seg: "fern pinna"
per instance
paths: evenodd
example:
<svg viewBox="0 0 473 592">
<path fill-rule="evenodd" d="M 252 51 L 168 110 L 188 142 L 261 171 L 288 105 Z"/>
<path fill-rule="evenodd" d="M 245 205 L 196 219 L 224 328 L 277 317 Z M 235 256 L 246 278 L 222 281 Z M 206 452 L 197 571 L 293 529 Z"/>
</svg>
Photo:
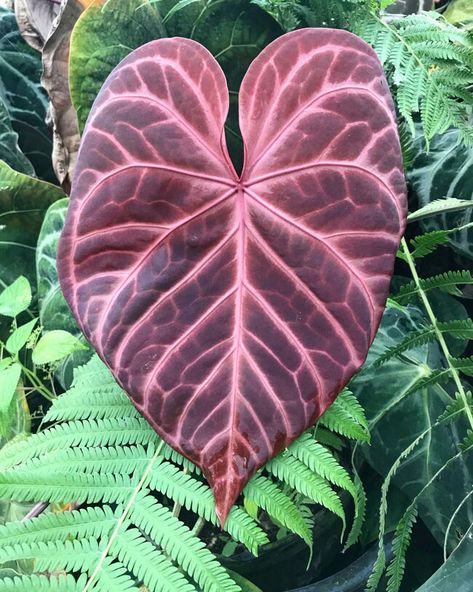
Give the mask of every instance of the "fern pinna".
<svg viewBox="0 0 473 592">
<path fill-rule="evenodd" d="M 473 283 L 470 271 L 456 271 L 420 279 L 415 262 L 447 242 L 450 230 L 440 233 L 427 233 L 414 238 L 409 245 L 406 239 L 402 240 L 399 257 L 406 262 L 413 279 L 399 288 L 392 298 L 392 307 L 399 307 L 401 316 L 408 310 L 417 311 L 420 321 L 404 332 L 404 336 L 392 339 L 384 349 L 374 346 L 359 379 L 358 391 L 371 382 L 374 373 L 396 361 L 411 357 L 418 371 L 417 376 L 396 395 L 396 400 L 386 405 L 388 412 L 410 396 L 427 396 L 428 389 L 436 385 L 447 384 L 446 389 L 441 389 L 446 402 L 440 414 L 424 429 L 414 434 L 407 446 L 399 446 L 400 450 L 386 475 L 382 486 L 379 525 L 380 536 L 378 557 L 366 588 L 370 592 L 377 590 L 382 574 L 387 573 L 387 592 L 399 592 L 404 575 L 406 556 L 410 541 L 413 526 L 417 519 L 418 514 L 422 515 L 424 495 L 445 477 L 449 468 L 473 450 L 473 413 L 472 396 L 465 378 L 473 375 L 473 360 L 469 357 L 457 357 L 453 354 L 455 342 L 467 342 L 473 338 L 473 322 L 469 319 L 438 320 L 430 297 L 439 291 L 454 296 L 462 295 L 461 286 Z M 393 544 L 393 558 L 387 566 L 382 538 L 386 531 L 387 500 L 389 491 L 397 474 L 405 463 L 409 463 L 423 445 L 439 430 L 456 422 L 460 439 L 456 447 L 453 441 L 446 446 L 445 458 L 439 466 L 433 466 L 430 473 L 411 498 L 395 530 Z M 455 507 L 446 531 L 442 532 L 445 555 L 452 525 L 472 493 L 468 491 Z M 428 352 L 432 346 L 438 352 L 434 357 L 440 364 L 430 367 L 428 353 L 425 358 L 416 357 L 415 353 L 424 350 Z M 370 421 L 371 429 L 386 410 Z M 456 205 L 444 199 L 445 210 Z M 397 303 L 410 304 L 406 309 Z M 436 209 L 441 212 L 441 206 L 438 202 Z M 418 305 L 424 313 L 411 305 Z M 452 443 L 453 453 L 448 452 Z"/>
<path fill-rule="evenodd" d="M 0 527 L 1 547 L 0 558 L 1 563 L 30 562 L 31 575 L 6 577 L 0 580 L 0 591 L 29 589 L 55 591 L 90 590 L 111 592 L 137 589 L 143 583 L 149 591 L 183 591 L 236 592 L 240 587 L 198 536 L 205 523 L 218 524 L 211 491 L 197 468 L 163 442 L 135 409 L 97 356 L 77 370 L 72 388 L 54 402 L 44 418 L 47 428 L 28 438 L 11 441 L 0 453 L 0 490 L 2 498 L 21 501 L 71 503 L 75 509 L 59 512 L 49 511 L 26 521 L 10 523 Z M 227 535 L 255 555 L 270 539 L 260 520 L 262 511 L 277 525 L 299 536 L 312 547 L 311 518 L 303 511 L 307 502 L 325 507 L 346 522 L 340 494 L 343 490 L 354 499 L 357 514 L 359 510 L 360 490 L 333 451 L 318 439 L 317 432 L 336 433 L 360 441 L 368 441 L 367 423 L 359 403 L 349 391 L 344 391 L 312 431 L 306 433 L 287 450 L 272 461 L 247 484 L 242 503 L 232 509 L 225 525 Z M 181 507 L 195 515 L 194 523 L 181 519 Z M 356 541 L 356 532 L 351 532 L 350 542 Z M 257 512 L 245 510 L 250 504 Z"/>
</svg>

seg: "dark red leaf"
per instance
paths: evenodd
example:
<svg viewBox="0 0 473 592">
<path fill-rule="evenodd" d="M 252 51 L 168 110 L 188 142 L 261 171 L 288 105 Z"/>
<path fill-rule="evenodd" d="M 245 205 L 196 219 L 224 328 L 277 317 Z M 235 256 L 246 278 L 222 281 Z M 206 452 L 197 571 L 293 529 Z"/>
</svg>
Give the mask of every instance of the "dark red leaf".
<svg viewBox="0 0 473 592">
<path fill-rule="evenodd" d="M 176 38 L 153 41 L 130 54 L 109 76 L 96 101 L 83 138 L 67 221 L 60 245 L 59 270 L 63 290 L 83 330 L 140 411 L 166 441 L 202 468 L 214 491 L 219 516 L 222 522 L 247 480 L 261 466 L 316 421 L 363 362 L 380 322 L 406 211 L 405 186 L 392 103 L 381 66 L 373 51 L 361 39 L 341 30 L 303 29 L 283 36 L 267 47 L 250 66 L 240 90 L 240 123 L 246 149 L 244 170 L 239 180 L 228 156 L 223 130 L 228 108 L 228 94 L 224 75 L 211 53 L 194 41 Z"/>
</svg>

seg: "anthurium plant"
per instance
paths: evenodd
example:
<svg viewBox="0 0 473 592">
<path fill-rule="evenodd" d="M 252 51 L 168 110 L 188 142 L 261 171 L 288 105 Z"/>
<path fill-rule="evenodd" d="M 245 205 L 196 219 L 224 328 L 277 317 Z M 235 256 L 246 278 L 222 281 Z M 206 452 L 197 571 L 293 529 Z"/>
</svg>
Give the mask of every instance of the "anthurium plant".
<svg viewBox="0 0 473 592">
<path fill-rule="evenodd" d="M 472 194 L 468 165 L 472 158 L 471 95 L 473 52 L 468 17 L 463 23 L 461 1 L 433 3 L 380 0 L 63 0 L 59 3 L 13 0 L 0 13 L 0 138 L 0 289 L 0 590 L 199 592 L 319 590 L 406 592 L 450 592 L 449 581 L 460 590 L 471 581 L 470 546 L 473 470 L 472 347 L 470 247 Z"/>
</svg>

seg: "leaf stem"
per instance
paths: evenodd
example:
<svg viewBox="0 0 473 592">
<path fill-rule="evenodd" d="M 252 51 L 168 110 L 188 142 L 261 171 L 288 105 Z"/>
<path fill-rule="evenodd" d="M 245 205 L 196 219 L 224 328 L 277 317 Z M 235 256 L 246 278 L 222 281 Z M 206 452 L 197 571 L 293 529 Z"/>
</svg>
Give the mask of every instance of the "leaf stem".
<svg viewBox="0 0 473 592">
<path fill-rule="evenodd" d="M 131 495 L 126 506 L 117 522 L 115 527 L 109 538 L 108 542 L 101 555 L 94 570 L 88 580 L 82 592 L 88 592 L 95 581 L 112 546 L 136 499 L 148 478 L 151 471 L 165 444 L 164 440 L 162 440 L 148 464 L 139 482 L 136 486 Z"/>
<path fill-rule="evenodd" d="M 437 339 L 448 364 L 450 372 L 458 390 L 458 393 L 463 402 L 465 413 L 470 424 L 471 429 L 473 430 L 473 414 L 468 402 L 467 396 L 458 371 L 451 363 L 451 355 L 449 349 L 442 332 L 438 329 L 437 319 L 426 294 L 421 285 L 420 279 L 418 275 L 416 267 L 405 238 L 402 238 L 401 244 L 405 256 L 405 260 L 409 267 L 412 276 L 425 309 L 434 329 Z"/>
</svg>

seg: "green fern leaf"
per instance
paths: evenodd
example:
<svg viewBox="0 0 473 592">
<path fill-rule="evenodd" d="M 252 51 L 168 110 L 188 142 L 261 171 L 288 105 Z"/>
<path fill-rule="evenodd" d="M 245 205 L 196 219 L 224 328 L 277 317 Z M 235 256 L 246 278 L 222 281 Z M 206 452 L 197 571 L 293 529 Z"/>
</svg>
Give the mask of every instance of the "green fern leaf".
<svg viewBox="0 0 473 592">
<path fill-rule="evenodd" d="M 456 358 L 451 357 L 450 362 L 452 366 L 464 374 L 471 377 L 473 376 L 473 355 L 472 357 Z"/>
<path fill-rule="evenodd" d="M 411 240 L 412 249 L 411 254 L 413 258 L 421 258 L 435 251 L 440 246 L 447 244 L 448 242 L 449 230 L 436 230 L 420 235 Z"/>
<path fill-rule="evenodd" d="M 99 539 L 109 533 L 116 523 L 116 516 L 110 507 L 105 505 L 101 507 L 91 507 L 59 513 L 48 512 L 30 520 L 10 523 L 0 526 L 0 539 L 4 548 L 18 545 L 52 541 L 64 541 L 69 538 L 94 538 Z"/>
<path fill-rule="evenodd" d="M 122 528 L 119 532 L 110 551 L 111 556 L 121 561 L 128 571 L 136 575 L 148 589 L 157 592 L 192 592 L 198 592 L 196 588 L 190 583 L 168 558 L 163 555 L 157 548 L 145 539 L 137 528 Z"/>
<path fill-rule="evenodd" d="M 65 575 L 61 574 L 48 576 L 44 575 L 26 575 L 19 577 L 0 579 L 0 592 L 82 592 L 86 583 L 86 577 L 82 576 L 77 580 L 71 575 Z"/>
<path fill-rule="evenodd" d="M 312 472 L 306 465 L 288 453 L 277 456 L 265 465 L 265 470 L 272 474 L 314 502 L 325 507 L 340 517 L 345 527 L 345 513 L 341 502 L 338 496 L 326 480 Z"/>
<path fill-rule="evenodd" d="M 191 578 L 197 582 L 204 592 L 236 592 L 240 589 L 230 578 L 225 570 L 206 547 L 204 543 L 199 539 L 177 518 L 173 516 L 171 511 L 157 502 L 147 491 L 142 490 L 131 510 L 129 518 L 136 526 L 162 548 L 166 554 L 185 570 Z"/>
<path fill-rule="evenodd" d="M 455 320 L 444 322 L 437 322 L 437 327 L 442 333 L 446 333 L 456 338 L 461 339 L 473 339 L 473 320 L 469 318 L 462 320 Z"/>
<path fill-rule="evenodd" d="M 387 592 L 398 592 L 404 575 L 405 567 L 405 556 L 410 542 L 413 526 L 417 518 L 417 507 L 414 505 L 408 508 L 397 525 L 393 542 L 393 558 L 388 567 L 386 573 L 389 579 L 388 581 Z"/>
<path fill-rule="evenodd" d="M 420 280 L 420 285 L 424 292 L 434 289 L 439 289 L 444 292 L 457 296 L 462 296 L 462 292 L 458 289 L 458 285 L 469 285 L 473 284 L 473 277 L 470 271 L 452 271 L 428 278 Z M 406 303 L 419 293 L 415 280 L 402 286 L 396 295 L 392 296 L 394 300 L 400 303 Z"/>
<path fill-rule="evenodd" d="M 308 433 L 301 436 L 298 440 L 291 444 L 288 450 L 293 456 L 302 462 L 312 471 L 333 484 L 349 492 L 352 496 L 356 497 L 355 486 L 347 471 L 343 468 L 330 451 L 319 443 Z"/>
<path fill-rule="evenodd" d="M 340 401 L 342 393 L 319 419 L 318 423 L 324 426 L 330 430 L 348 438 L 368 442 L 370 438 L 369 431 L 366 425 L 354 420 L 353 413 L 357 413 L 352 406 L 347 409 L 347 399 Z"/>
<path fill-rule="evenodd" d="M 465 404 L 463 398 L 457 392 L 455 398 L 451 403 L 450 402 L 447 406 L 444 412 L 438 417 L 437 422 L 448 422 L 452 421 L 459 416 L 459 414 L 463 412 L 465 408 Z M 468 391 L 465 393 L 468 405 L 473 409 L 473 400 L 472 393 Z"/>
<path fill-rule="evenodd" d="M 297 507 L 277 486 L 268 479 L 262 476 L 257 476 L 248 483 L 243 492 L 245 496 L 267 512 L 271 518 L 302 538 L 310 548 L 312 546 L 312 533 L 308 528 Z"/>
<path fill-rule="evenodd" d="M 404 352 L 412 349 L 416 347 L 424 345 L 435 340 L 436 336 L 433 326 L 429 326 L 410 333 L 399 343 L 386 349 L 373 363 L 370 367 L 375 368 L 380 366 L 388 362 L 397 357 Z"/>
<path fill-rule="evenodd" d="M 92 590 L 95 592 L 142 592 L 135 584 L 134 580 L 129 575 L 125 566 L 119 562 L 115 561 L 112 564 L 108 557 L 106 558 L 94 583 Z"/>
</svg>

